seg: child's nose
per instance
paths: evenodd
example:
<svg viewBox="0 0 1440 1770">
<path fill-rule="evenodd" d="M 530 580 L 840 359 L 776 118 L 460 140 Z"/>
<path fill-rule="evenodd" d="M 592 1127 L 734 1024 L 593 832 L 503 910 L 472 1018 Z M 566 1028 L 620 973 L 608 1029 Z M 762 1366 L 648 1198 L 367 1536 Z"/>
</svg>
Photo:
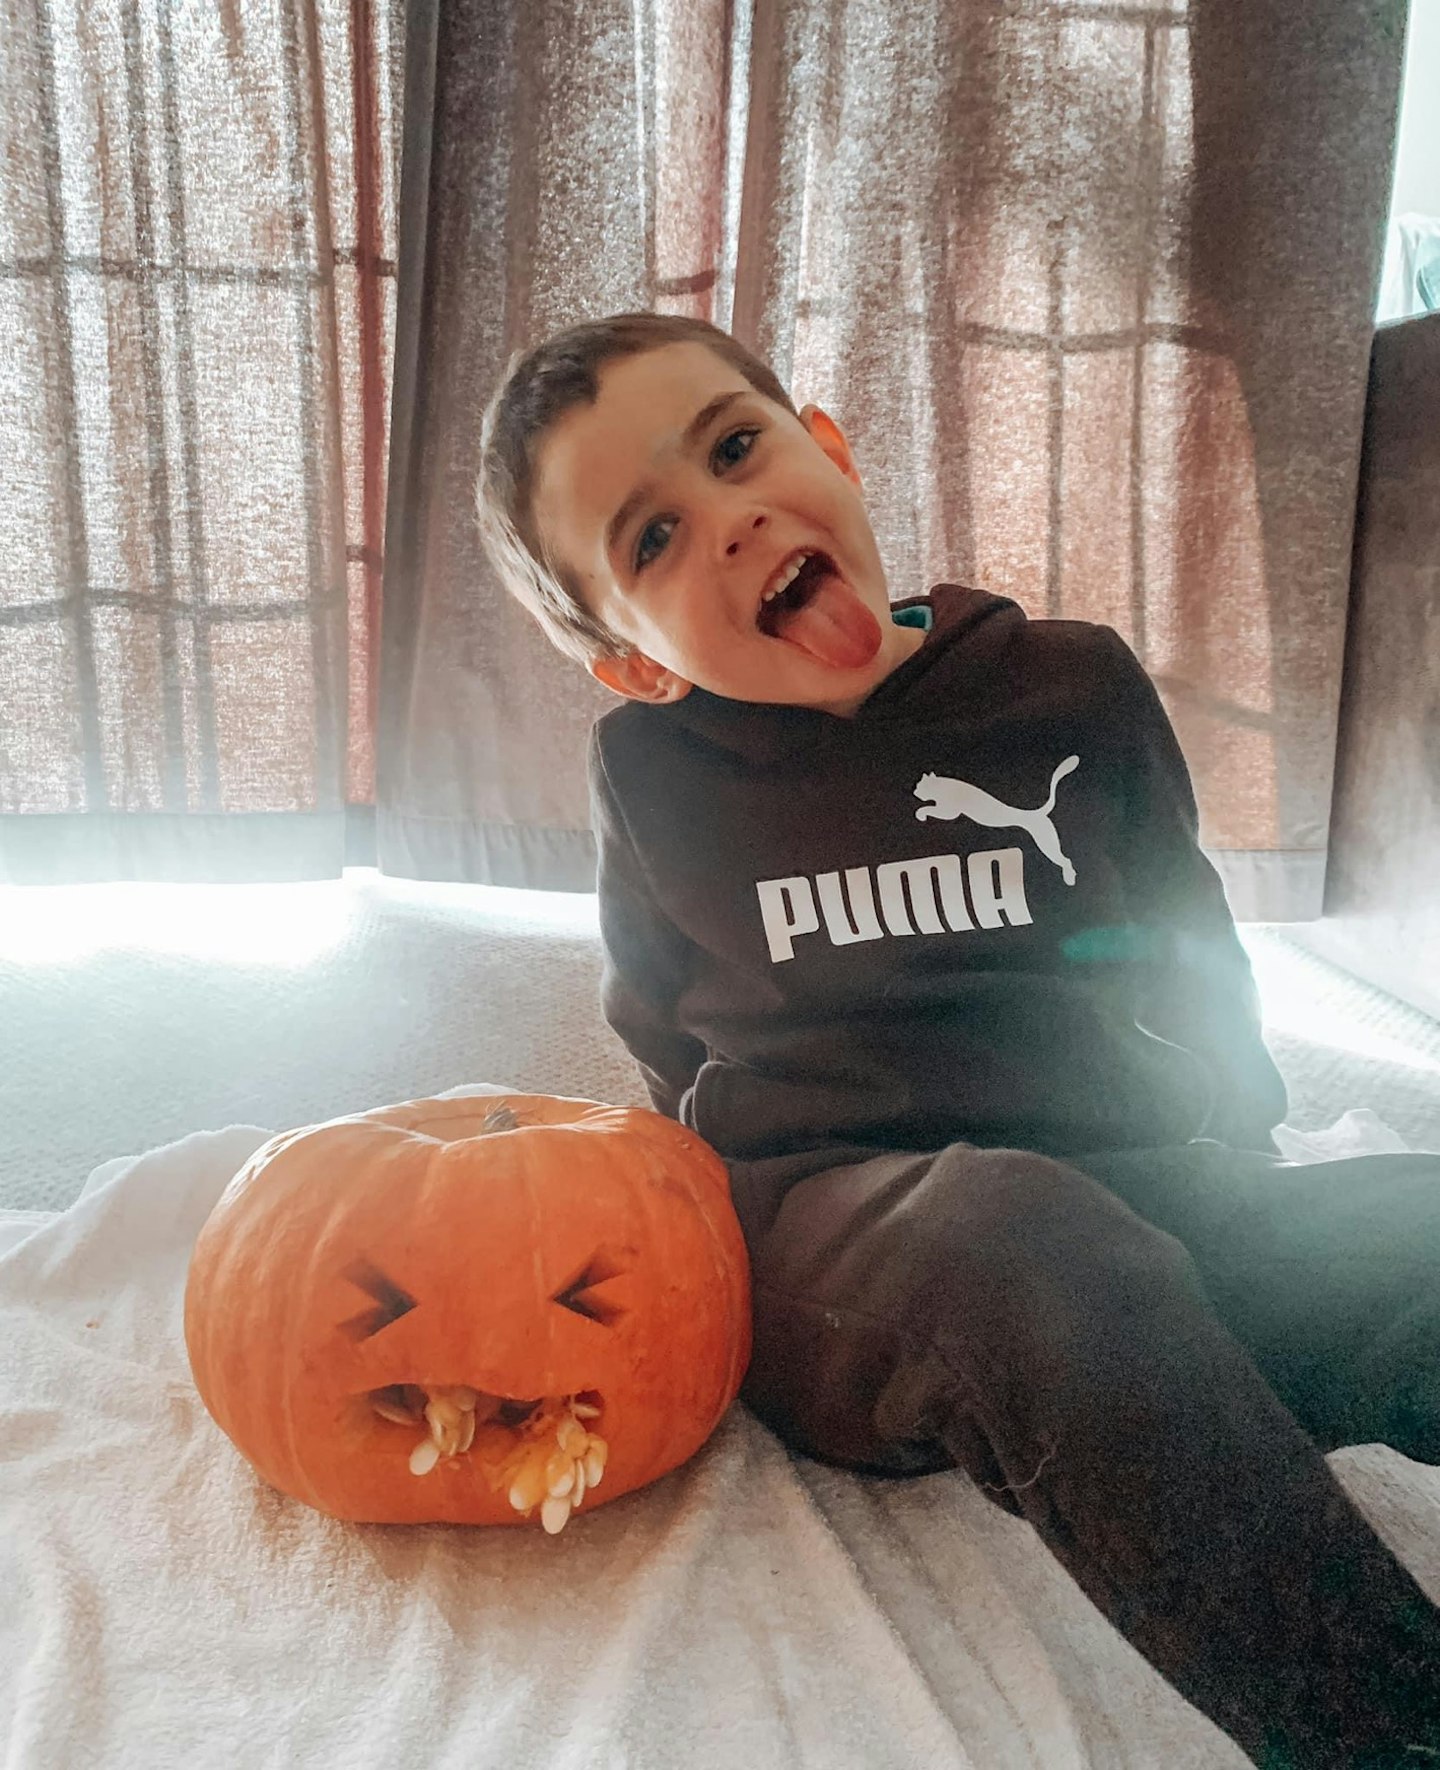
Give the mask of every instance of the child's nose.
<svg viewBox="0 0 1440 1770">
<path fill-rule="evenodd" d="M 764 513 L 755 513 L 744 526 L 744 533 L 748 534 L 763 528 L 769 520 Z M 733 556 L 739 551 L 741 544 L 741 538 L 737 536 L 730 541 L 726 548 L 727 556 Z"/>
</svg>

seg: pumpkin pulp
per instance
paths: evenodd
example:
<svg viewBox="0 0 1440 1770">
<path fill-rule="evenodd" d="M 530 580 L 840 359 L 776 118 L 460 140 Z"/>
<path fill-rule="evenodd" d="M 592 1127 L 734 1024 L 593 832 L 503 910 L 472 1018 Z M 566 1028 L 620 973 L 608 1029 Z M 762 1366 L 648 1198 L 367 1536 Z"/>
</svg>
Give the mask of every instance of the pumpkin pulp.
<svg viewBox="0 0 1440 1770">
<path fill-rule="evenodd" d="M 604 1405 L 599 1391 L 587 1390 L 564 1396 L 523 1399 L 474 1390 L 477 1399 L 474 1410 L 477 1431 L 483 1426 L 509 1429 L 511 1443 L 519 1443 L 529 1423 L 576 1402 L 596 1410 L 595 1418 L 603 1417 Z M 431 1393 L 451 1386 L 432 1384 L 395 1383 L 364 1392 L 359 1398 L 381 1421 L 413 1430 L 426 1427 L 426 1406 Z"/>
<path fill-rule="evenodd" d="M 519 1399 L 481 1391 L 467 1385 L 428 1385 L 398 1383 L 365 1392 L 358 1400 L 372 1424 L 381 1423 L 382 1438 L 394 1437 L 396 1450 L 408 1448 L 409 1470 L 419 1477 L 430 1473 L 442 1459 L 454 1470 L 470 1457 L 492 1490 L 507 1492 L 511 1506 L 527 1517 L 541 1504 L 547 1531 L 561 1530 L 569 1513 L 602 1478 L 609 1447 L 597 1433 L 586 1429 L 604 1417 L 600 1392 L 591 1390 L 554 1398 Z"/>
</svg>

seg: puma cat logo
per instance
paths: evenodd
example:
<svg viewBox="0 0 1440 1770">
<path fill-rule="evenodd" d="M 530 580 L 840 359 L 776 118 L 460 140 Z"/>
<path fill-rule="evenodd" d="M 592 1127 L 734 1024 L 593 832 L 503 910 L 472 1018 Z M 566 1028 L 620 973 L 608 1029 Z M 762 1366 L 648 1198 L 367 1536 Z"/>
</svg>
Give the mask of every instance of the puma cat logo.
<svg viewBox="0 0 1440 1770">
<path fill-rule="evenodd" d="M 1050 814 L 1055 807 L 1057 783 L 1079 766 L 1079 757 L 1072 755 L 1059 764 L 1052 777 L 1049 796 L 1044 805 L 1034 810 L 1011 807 L 981 789 L 963 781 L 930 773 L 923 774 L 914 789 L 915 796 L 932 801 L 917 808 L 915 815 L 920 821 L 929 818 L 953 819 L 963 817 L 990 828 L 1014 826 L 1027 832 L 1045 857 L 1057 865 L 1067 886 L 1075 884 L 1075 869 L 1062 851 Z"/>
</svg>

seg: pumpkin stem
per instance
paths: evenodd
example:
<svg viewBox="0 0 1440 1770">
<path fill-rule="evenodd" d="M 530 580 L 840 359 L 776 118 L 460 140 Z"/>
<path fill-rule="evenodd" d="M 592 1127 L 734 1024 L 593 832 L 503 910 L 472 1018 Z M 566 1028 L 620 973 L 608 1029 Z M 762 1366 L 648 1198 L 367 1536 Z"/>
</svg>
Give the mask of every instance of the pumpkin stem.
<svg viewBox="0 0 1440 1770">
<path fill-rule="evenodd" d="M 520 1121 L 511 1108 L 503 1105 L 492 1110 L 483 1121 L 481 1134 L 518 1129 Z"/>
</svg>

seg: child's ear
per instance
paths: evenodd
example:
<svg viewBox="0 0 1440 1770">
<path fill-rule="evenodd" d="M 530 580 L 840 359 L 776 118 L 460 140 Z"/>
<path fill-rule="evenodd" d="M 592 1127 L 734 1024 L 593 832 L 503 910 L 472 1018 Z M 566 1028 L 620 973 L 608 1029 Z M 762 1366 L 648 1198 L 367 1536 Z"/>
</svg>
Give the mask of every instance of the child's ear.
<svg viewBox="0 0 1440 1770">
<path fill-rule="evenodd" d="M 800 410 L 799 419 L 813 439 L 827 456 L 857 488 L 861 488 L 861 481 L 847 439 L 837 422 L 816 404 L 807 404 Z"/>
<path fill-rule="evenodd" d="M 621 657 L 610 657 L 590 660 L 587 667 L 592 676 L 610 689 L 626 698 L 658 703 L 677 701 L 688 694 L 693 684 L 662 666 L 642 652 L 636 651 Z"/>
</svg>

